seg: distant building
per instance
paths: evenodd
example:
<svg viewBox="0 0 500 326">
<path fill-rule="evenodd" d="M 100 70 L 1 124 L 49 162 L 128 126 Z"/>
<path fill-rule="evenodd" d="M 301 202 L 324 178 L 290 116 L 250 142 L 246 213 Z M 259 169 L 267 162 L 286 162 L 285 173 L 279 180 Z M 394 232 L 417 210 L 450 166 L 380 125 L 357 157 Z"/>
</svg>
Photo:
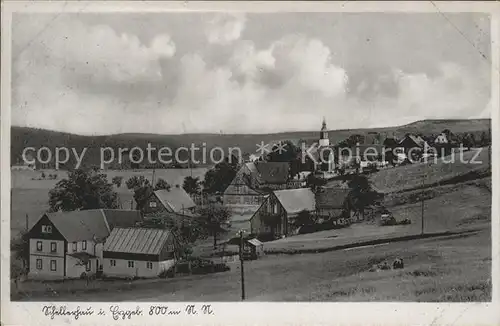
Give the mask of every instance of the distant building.
<svg viewBox="0 0 500 326">
<path fill-rule="evenodd" d="M 448 144 L 449 142 L 447 135 L 445 133 L 441 133 L 435 138 L 434 143 L 437 144 Z"/>
<path fill-rule="evenodd" d="M 121 277 L 142 277 L 147 278 L 156 277 L 161 273 L 167 270 L 174 265 L 176 257 L 175 254 L 175 240 L 173 235 L 170 231 L 165 229 L 143 228 L 114 228 L 104 244 L 103 255 L 104 274 L 108 276 Z"/>
<path fill-rule="evenodd" d="M 172 187 L 169 189 L 161 189 L 153 192 L 146 201 L 142 209 L 144 216 L 152 215 L 156 213 L 163 212 L 174 213 L 182 215 L 192 215 L 196 206 L 195 202 L 193 200 L 182 187 Z"/>
<path fill-rule="evenodd" d="M 97 209 L 93 210 L 86 210 L 66 212 L 47 213 L 42 216 L 28 232 L 30 253 L 28 277 L 34 279 L 53 279 L 78 278 L 83 274 L 93 275 L 102 270 L 102 255 L 103 243 L 115 227 L 132 227 L 143 221 L 139 211 Z"/>
<path fill-rule="evenodd" d="M 234 212 L 240 213 L 247 212 L 253 212 L 263 203 L 265 195 L 274 189 L 283 189 L 287 188 L 287 183 L 289 179 L 289 162 L 250 162 L 242 165 L 235 177 L 225 191 L 223 197 L 223 204 Z"/>
<path fill-rule="evenodd" d="M 319 188 L 315 195 L 316 207 L 316 213 L 319 218 L 323 220 L 335 220 L 341 217 L 344 212 L 346 208 L 346 202 L 350 189 L 342 187 L 322 187 L 324 188 Z"/>
<path fill-rule="evenodd" d="M 429 148 L 430 148 L 428 143 L 421 137 L 417 135 L 409 134 L 408 134 L 403 138 L 401 139 L 399 143 L 399 147 L 403 148 L 405 153 L 407 156 L 410 151 L 423 153 L 423 152 Z"/>
<path fill-rule="evenodd" d="M 273 234 L 274 237 L 287 236 L 292 234 L 296 231 L 292 224 L 295 218 L 300 212 L 305 210 L 314 214 L 315 208 L 315 197 L 313 192 L 308 188 L 302 188 L 298 189 L 291 189 L 274 191 L 267 197 L 265 201 L 254 214 L 251 219 L 251 234 Z"/>
</svg>

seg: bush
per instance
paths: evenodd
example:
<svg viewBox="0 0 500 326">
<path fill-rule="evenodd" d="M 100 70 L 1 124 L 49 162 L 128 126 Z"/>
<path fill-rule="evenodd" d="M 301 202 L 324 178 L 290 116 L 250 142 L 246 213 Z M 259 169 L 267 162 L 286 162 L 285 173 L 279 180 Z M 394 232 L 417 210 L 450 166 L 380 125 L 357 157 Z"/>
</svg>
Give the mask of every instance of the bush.
<svg viewBox="0 0 500 326">
<path fill-rule="evenodd" d="M 168 269 L 169 270 L 163 270 L 158 276 L 158 277 L 163 278 L 173 278 L 175 274 L 175 266 L 173 266 Z"/>
</svg>

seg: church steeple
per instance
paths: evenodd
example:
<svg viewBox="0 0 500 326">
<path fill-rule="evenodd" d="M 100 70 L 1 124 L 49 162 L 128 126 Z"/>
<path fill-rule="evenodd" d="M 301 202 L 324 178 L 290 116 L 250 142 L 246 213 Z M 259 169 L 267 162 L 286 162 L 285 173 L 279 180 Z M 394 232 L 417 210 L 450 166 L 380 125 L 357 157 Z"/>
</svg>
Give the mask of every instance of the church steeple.
<svg viewBox="0 0 500 326">
<path fill-rule="evenodd" d="M 319 145 L 321 147 L 329 146 L 330 145 L 329 143 L 328 130 L 326 124 L 326 119 L 323 117 L 322 127 L 320 132 L 320 136 Z"/>
</svg>

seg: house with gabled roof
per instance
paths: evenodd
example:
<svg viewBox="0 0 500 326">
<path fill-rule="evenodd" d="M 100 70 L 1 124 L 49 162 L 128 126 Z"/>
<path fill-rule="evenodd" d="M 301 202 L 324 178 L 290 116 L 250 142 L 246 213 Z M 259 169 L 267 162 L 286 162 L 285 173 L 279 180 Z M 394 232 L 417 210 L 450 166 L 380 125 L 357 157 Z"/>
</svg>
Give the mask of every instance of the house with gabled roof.
<svg viewBox="0 0 500 326">
<path fill-rule="evenodd" d="M 28 232 L 30 258 L 29 256 L 28 278 L 37 279 L 53 279 L 78 278 L 84 275 L 92 275 L 102 270 L 102 253 L 103 243 L 115 227 L 134 226 L 140 223 L 142 219 L 140 211 L 101 209 L 49 213 L 44 213 Z"/>
<path fill-rule="evenodd" d="M 172 187 L 168 189 L 162 189 L 154 191 L 149 197 L 142 208 L 142 211 L 145 217 L 161 212 L 174 213 L 181 215 L 192 215 L 196 206 L 193 200 L 185 190 L 181 187 Z"/>
<path fill-rule="evenodd" d="M 348 197 L 350 190 L 348 187 L 342 187 L 322 187 L 317 190 L 315 194 L 316 204 L 316 213 L 318 217 L 323 220 L 336 220 L 342 216 L 346 209 L 346 201 Z"/>
<path fill-rule="evenodd" d="M 224 205 L 236 213 L 253 212 L 260 206 L 271 189 L 280 188 L 286 188 L 289 177 L 289 162 L 249 162 L 242 165 L 229 185 L 224 192 L 223 197 L 223 201 Z"/>
<path fill-rule="evenodd" d="M 109 276 L 131 278 L 135 277 L 146 278 L 156 277 L 171 268 L 175 263 L 176 256 L 175 255 L 176 242 L 174 236 L 171 231 L 167 229 L 147 228 L 116 228 L 112 230 L 104 245 L 103 254 L 104 275 Z"/>
<path fill-rule="evenodd" d="M 271 234 L 275 237 L 286 236 L 293 234 L 296 230 L 293 226 L 294 219 L 298 214 L 304 210 L 312 213 L 316 210 L 315 196 L 310 188 L 300 188 L 296 189 L 291 189 L 272 191 L 251 218 L 251 233 L 256 235 Z"/>
</svg>

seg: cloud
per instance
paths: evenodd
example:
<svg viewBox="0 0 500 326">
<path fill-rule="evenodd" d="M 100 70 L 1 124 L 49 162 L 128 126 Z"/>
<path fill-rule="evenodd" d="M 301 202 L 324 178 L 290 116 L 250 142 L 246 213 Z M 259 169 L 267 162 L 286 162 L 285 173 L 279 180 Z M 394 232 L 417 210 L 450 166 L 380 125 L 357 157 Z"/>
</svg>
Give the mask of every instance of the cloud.
<svg viewBox="0 0 500 326">
<path fill-rule="evenodd" d="M 137 36 L 123 33 L 119 34 L 109 27 L 104 25 L 88 26 L 77 20 L 64 16 L 52 21 L 45 22 L 46 29 L 36 29 L 43 27 L 36 20 L 37 16 L 33 16 L 36 21 L 24 29 L 18 28 L 14 38 L 17 42 L 13 47 L 21 52 L 15 56 L 13 79 L 13 123 L 76 132 L 83 132 L 94 128 L 86 122 L 96 122 L 96 128 L 103 126 L 112 130 L 117 128 L 116 117 L 126 114 L 127 105 L 122 98 L 106 93 L 106 85 L 120 85 L 120 87 L 136 83 L 157 83 L 162 81 L 161 68 L 158 61 L 163 58 L 171 58 L 175 53 L 175 45 L 167 34 L 157 35 L 148 46 L 143 44 Z M 89 85 L 94 85 L 95 92 L 89 92 Z"/>
<path fill-rule="evenodd" d="M 52 23 L 49 28 L 39 35 L 20 53 L 20 57 L 16 63 L 16 69 L 21 70 L 25 67 L 35 63 L 60 69 L 62 71 L 74 70 L 81 74 L 91 75 L 97 80 L 112 80 L 120 82 L 131 80 L 158 80 L 160 76 L 160 71 L 158 63 L 158 58 L 171 57 L 175 54 L 175 45 L 168 35 L 159 35 L 154 38 L 150 46 L 142 44 L 137 36 L 129 34 L 119 34 L 106 25 L 88 26 L 77 20 L 61 18 Z"/>
<path fill-rule="evenodd" d="M 368 62 L 346 65 L 332 54 L 335 47 L 326 43 L 323 38 L 301 34 L 284 35 L 266 44 L 240 38 L 247 19 L 243 16 L 225 15 L 216 17 L 199 36 L 212 41 L 205 46 L 186 48 L 172 40 L 174 33 L 158 32 L 146 38 L 132 33 L 121 33 L 104 25 L 87 25 L 75 19 L 57 20 L 29 46 L 25 46 L 40 27 L 39 21 L 17 28 L 15 48 L 22 50 L 16 62 L 13 84 L 14 98 L 12 123 L 85 134 L 135 132 L 158 133 L 207 132 L 248 133 L 278 132 L 286 130 L 314 130 L 320 128 L 322 116 L 326 116 L 329 128 L 351 128 L 396 125 L 427 118 L 457 118 L 482 116 L 489 99 L 490 73 L 450 61 L 437 62 L 433 73 L 411 70 L 397 66 L 385 66 Z M 36 32 L 21 33 L 27 30 Z"/>
<path fill-rule="evenodd" d="M 217 14 L 209 23 L 207 27 L 206 32 L 207 38 L 209 43 L 214 44 L 219 44 L 226 45 L 234 41 L 239 39 L 243 30 L 244 30 L 246 19 L 245 15 L 242 13 L 232 13 L 230 14 Z"/>
</svg>

